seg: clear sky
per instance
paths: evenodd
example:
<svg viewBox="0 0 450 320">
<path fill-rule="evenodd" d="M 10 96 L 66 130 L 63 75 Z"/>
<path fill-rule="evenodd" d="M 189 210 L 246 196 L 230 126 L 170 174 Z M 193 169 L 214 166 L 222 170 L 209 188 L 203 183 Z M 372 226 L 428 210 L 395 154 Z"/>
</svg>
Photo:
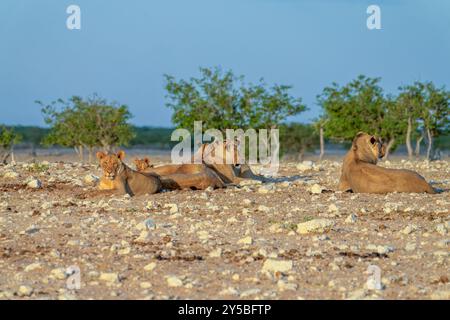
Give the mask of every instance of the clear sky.
<svg viewBox="0 0 450 320">
<path fill-rule="evenodd" d="M 198 75 L 198 67 L 220 66 L 243 75 L 252 82 L 264 77 L 266 82 L 293 85 L 293 95 L 302 97 L 310 109 L 292 120 L 306 122 L 318 115 L 319 109 L 315 104 L 315 97 L 324 87 L 334 81 L 342 84 L 361 74 L 382 77 L 385 91 L 395 93 L 397 86 L 419 80 L 432 80 L 438 85 L 450 86 L 450 0 L 172 0 L 0 0 L 0 123 L 13 124 L 42 125 L 43 120 L 35 100 L 50 101 L 75 95 L 87 96 L 95 92 L 108 99 L 128 104 L 134 116 L 133 123 L 139 125 L 170 126 L 171 111 L 165 107 L 163 74 L 167 73 L 179 77 Z M 366 26 L 367 6 L 374 3 L 381 7 L 382 30 L 368 30 Z M 66 25 L 66 9 L 72 3 L 81 7 L 81 30 L 67 30 Z"/>
</svg>

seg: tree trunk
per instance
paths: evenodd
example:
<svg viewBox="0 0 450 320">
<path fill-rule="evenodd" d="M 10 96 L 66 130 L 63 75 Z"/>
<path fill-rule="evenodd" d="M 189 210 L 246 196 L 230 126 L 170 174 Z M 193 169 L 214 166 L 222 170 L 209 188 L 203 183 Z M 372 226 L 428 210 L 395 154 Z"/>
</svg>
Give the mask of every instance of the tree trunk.
<svg viewBox="0 0 450 320">
<path fill-rule="evenodd" d="M 16 164 L 15 160 L 14 147 L 13 145 L 11 148 L 11 163 L 15 165 Z"/>
<path fill-rule="evenodd" d="M 387 160 L 390 153 L 390 149 L 391 149 L 395 142 L 395 139 L 393 138 L 391 139 L 390 139 L 386 147 L 385 156 L 384 155 L 383 160 Z"/>
<path fill-rule="evenodd" d="M 420 147 L 421 143 L 424 138 L 423 135 L 419 137 L 416 142 L 415 152 L 415 156 L 418 157 L 420 156 Z"/>
<path fill-rule="evenodd" d="M 408 158 L 410 158 L 411 159 L 413 155 L 413 151 L 411 143 L 412 122 L 412 118 L 410 115 L 408 118 L 408 123 L 406 137 L 406 145 L 408 154 Z"/>
<path fill-rule="evenodd" d="M 88 149 L 88 158 L 89 164 L 92 164 L 93 153 L 93 149 L 94 148 L 90 147 Z"/>
<path fill-rule="evenodd" d="M 427 148 L 427 159 L 430 160 L 431 160 L 431 155 L 433 140 L 432 134 L 430 129 L 427 128 L 428 147 Z"/>
<path fill-rule="evenodd" d="M 319 130 L 320 138 L 320 152 L 319 161 L 322 161 L 325 151 L 324 146 L 324 133 L 323 126 L 321 125 Z"/>
</svg>

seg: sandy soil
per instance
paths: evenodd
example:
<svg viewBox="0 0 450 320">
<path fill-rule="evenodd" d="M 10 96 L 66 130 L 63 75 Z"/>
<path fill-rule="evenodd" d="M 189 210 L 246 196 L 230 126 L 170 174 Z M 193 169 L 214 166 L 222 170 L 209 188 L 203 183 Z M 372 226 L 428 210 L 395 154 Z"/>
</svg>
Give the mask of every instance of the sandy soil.
<svg viewBox="0 0 450 320">
<path fill-rule="evenodd" d="M 411 194 L 368 195 L 334 192 L 339 178 L 340 163 L 332 160 L 312 164 L 284 163 L 275 182 L 261 184 L 248 184 L 211 191 L 175 191 L 133 198 L 101 195 L 95 190 L 95 178 L 101 174 L 97 166 L 68 162 L 37 163 L 21 162 L 14 166 L 0 166 L 0 299 L 281 299 L 360 299 L 369 298 L 392 299 L 450 299 L 449 267 L 450 243 L 450 169 L 448 161 L 426 162 L 393 161 L 382 166 L 415 169 L 444 192 L 435 195 Z M 369 289 L 367 269 L 372 264 L 381 271 L 382 290 Z M 70 265 L 80 269 L 80 288 L 68 286 L 78 275 L 69 276 L 67 269 Z M 41 188 L 33 188 L 33 176 L 42 183 Z M 303 223 L 307 223 L 308 230 L 303 233 Z"/>
</svg>

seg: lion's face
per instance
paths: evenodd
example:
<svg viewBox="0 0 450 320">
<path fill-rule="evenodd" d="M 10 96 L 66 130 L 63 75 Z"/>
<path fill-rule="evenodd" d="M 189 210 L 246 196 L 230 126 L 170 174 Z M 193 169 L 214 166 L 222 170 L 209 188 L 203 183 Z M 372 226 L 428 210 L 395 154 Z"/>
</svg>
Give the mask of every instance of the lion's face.
<svg viewBox="0 0 450 320">
<path fill-rule="evenodd" d="M 104 177 L 110 180 L 114 180 L 122 170 L 124 165 L 122 161 L 125 157 L 125 151 L 120 151 L 116 154 L 106 154 L 102 152 L 97 152 L 97 158 L 99 159 L 101 168 L 102 168 Z"/>
<path fill-rule="evenodd" d="M 138 172 L 142 172 L 151 167 L 150 163 L 150 159 L 146 157 L 147 158 L 141 159 L 135 159 L 134 161 L 136 168 L 136 169 Z"/>
<path fill-rule="evenodd" d="M 203 159 L 206 163 L 213 164 L 228 164 L 237 165 L 239 162 L 239 143 L 236 141 L 220 141 L 218 140 L 210 144 L 203 145 Z"/>
<path fill-rule="evenodd" d="M 359 132 L 355 138 L 352 145 L 353 150 L 356 152 L 358 159 L 367 162 L 376 164 L 379 158 L 384 157 L 386 149 L 380 138 L 363 132 Z"/>
</svg>

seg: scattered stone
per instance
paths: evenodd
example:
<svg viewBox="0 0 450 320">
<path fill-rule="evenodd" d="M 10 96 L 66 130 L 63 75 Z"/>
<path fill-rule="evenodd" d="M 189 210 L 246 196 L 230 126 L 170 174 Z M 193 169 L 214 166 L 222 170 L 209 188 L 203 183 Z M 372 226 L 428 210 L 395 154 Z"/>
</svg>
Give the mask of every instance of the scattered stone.
<svg viewBox="0 0 450 320">
<path fill-rule="evenodd" d="M 27 186 L 30 188 L 37 189 L 42 188 L 42 182 L 38 179 L 33 178 L 31 179 L 27 182 Z"/>
<path fill-rule="evenodd" d="M 140 285 L 141 288 L 144 289 L 148 289 L 152 287 L 152 284 L 149 282 L 141 282 Z"/>
<path fill-rule="evenodd" d="M 312 185 L 309 189 L 310 192 L 314 194 L 318 194 L 322 193 L 326 189 L 318 184 L 313 184 L 315 185 Z"/>
<path fill-rule="evenodd" d="M 56 268 L 52 270 L 51 270 L 50 274 L 55 278 L 59 280 L 62 280 L 66 278 L 66 273 L 64 269 L 65 268 Z"/>
<path fill-rule="evenodd" d="M 26 272 L 30 272 L 35 270 L 43 268 L 42 267 L 42 266 L 39 262 L 35 262 L 35 263 L 30 264 L 25 267 L 24 271 Z"/>
<path fill-rule="evenodd" d="M 117 273 L 101 273 L 99 277 L 99 280 L 110 283 L 118 282 L 119 281 L 119 277 Z"/>
<path fill-rule="evenodd" d="M 375 252 L 376 252 L 381 255 L 389 253 L 394 251 L 394 248 L 390 246 L 384 245 L 386 246 L 380 245 L 378 245 L 370 244 L 366 246 L 366 249 L 371 250 Z"/>
<path fill-rule="evenodd" d="M 293 262 L 289 260 L 281 260 L 267 259 L 264 263 L 262 268 L 262 272 L 280 272 L 284 273 L 291 270 L 293 266 Z"/>
<path fill-rule="evenodd" d="M 169 276 L 165 278 L 169 287 L 181 287 L 183 285 L 183 281 L 177 277 L 175 276 Z"/>
<path fill-rule="evenodd" d="M 165 203 L 164 208 L 169 208 L 169 210 L 170 214 L 174 214 L 179 212 L 179 209 L 177 204 L 171 203 L 173 204 L 166 204 Z"/>
<path fill-rule="evenodd" d="M 144 270 L 149 272 L 153 271 L 156 267 L 157 264 L 154 262 L 152 262 L 150 263 L 145 266 L 144 265 Z"/>
<path fill-rule="evenodd" d="M 345 223 L 352 224 L 352 223 L 356 223 L 357 221 L 357 217 L 356 215 L 352 213 L 353 214 L 351 214 L 345 219 Z"/>
<path fill-rule="evenodd" d="M 437 232 L 441 235 L 446 235 L 448 231 L 445 225 L 446 224 L 438 224 L 436 227 L 436 232 Z"/>
<path fill-rule="evenodd" d="M 243 238 L 242 238 L 239 240 L 238 240 L 237 244 L 251 245 L 253 242 L 253 241 L 252 237 L 248 236 Z"/>
<path fill-rule="evenodd" d="M 403 234 L 408 235 L 416 231 L 419 228 L 416 225 L 412 224 L 407 226 L 400 232 Z"/>
<path fill-rule="evenodd" d="M 298 164 L 297 164 L 296 168 L 301 172 L 308 171 L 308 170 L 312 170 L 314 167 L 314 163 L 311 161 L 304 161 Z"/>
<path fill-rule="evenodd" d="M 326 219 L 315 219 L 303 223 L 299 223 L 297 226 L 297 232 L 300 234 L 317 233 L 321 233 L 329 231 L 334 225 L 335 224 L 332 220 Z"/>
<path fill-rule="evenodd" d="M 4 179 L 5 178 L 10 179 L 15 179 L 19 177 L 19 174 L 17 172 L 13 171 L 8 171 L 3 174 Z"/>
<path fill-rule="evenodd" d="M 34 291 L 32 287 L 25 285 L 21 285 L 18 290 L 18 294 L 19 296 L 24 297 L 31 296 L 33 292 Z"/>
<path fill-rule="evenodd" d="M 212 258 L 217 258 L 221 257 L 222 253 L 222 249 L 221 248 L 217 248 L 213 250 L 209 253 L 209 257 Z"/>
</svg>

